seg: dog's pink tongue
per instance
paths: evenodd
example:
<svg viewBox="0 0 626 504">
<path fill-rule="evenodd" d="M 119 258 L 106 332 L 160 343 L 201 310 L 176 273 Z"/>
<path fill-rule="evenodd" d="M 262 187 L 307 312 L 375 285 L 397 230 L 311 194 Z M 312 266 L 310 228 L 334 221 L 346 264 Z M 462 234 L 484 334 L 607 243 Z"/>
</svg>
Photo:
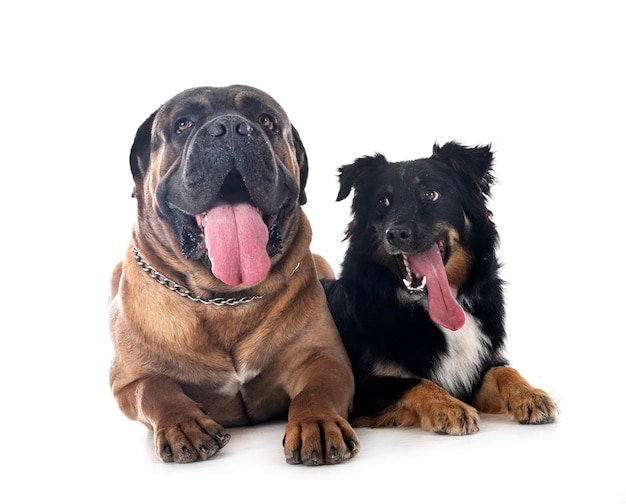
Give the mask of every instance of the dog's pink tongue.
<svg viewBox="0 0 626 504">
<path fill-rule="evenodd" d="M 410 268 L 415 274 L 426 277 L 426 284 L 428 295 L 428 309 L 431 319 L 436 323 L 454 331 L 460 329 L 465 324 L 465 313 L 451 292 L 438 244 L 434 244 L 430 249 L 423 253 L 408 256 L 408 261 Z"/>
<path fill-rule="evenodd" d="M 264 223 L 257 209 L 246 203 L 229 204 L 223 203 L 215 207 L 202 216 L 196 216 L 197 223 L 204 228 L 205 239 L 213 274 L 223 282 L 229 285 L 252 285 L 261 281 L 268 273 L 270 266 L 270 259 L 266 250 L 268 239 L 268 228 Z"/>
</svg>

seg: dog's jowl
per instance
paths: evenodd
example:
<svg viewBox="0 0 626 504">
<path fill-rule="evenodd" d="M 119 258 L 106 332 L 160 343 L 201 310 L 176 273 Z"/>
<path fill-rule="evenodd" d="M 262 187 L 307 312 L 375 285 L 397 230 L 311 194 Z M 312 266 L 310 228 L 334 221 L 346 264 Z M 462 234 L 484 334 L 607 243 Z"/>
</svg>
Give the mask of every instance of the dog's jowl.
<svg viewBox="0 0 626 504">
<path fill-rule="evenodd" d="M 355 425 L 371 426 L 416 425 L 430 431 L 453 434 L 469 434 L 478 430 L 479 412 L 507 413 L 520 423 L 539 424 L 553 422 L 557 415 L 556 403 L 543 391 L 532 387 L 517 371 L 510 367 L 504 354 L 505 338 L 503 294 L 496 253 L 498 235 L 487 204 L 493 179 L 491 150 L 489 146 L 468 147 L 452 142 L 442 146 L 434 145 L 432 157 L 404 162 L 391 163 L 381 155 L 364 157 L 340 169 L 339 201 L 354 191 L 352 206 L 353 217 L 347 228 L 348 245 L 339 280 L 323 280 L 331 310 L 353 365 L 356 384 L 354 411 Z"/>
<path fill-rule="evenodd" d="M 138 213 L 126 255 L 113 273 L 110 309 L 110 329 L 115 351 L 110 373 L 111 388 L 123 413 L 153 430 L 156 455 L 166 462 L 189 462 L 206 459 L 216 454 L 230 440 L 225 428 L 284 418 L 288 421 L 283 442 L 286 461 L 310 465 L 341 462 L 358 453 L 358 440 L 347 420 L 355 388 L 349 360 L 327 307 L 324 291 L 316 276 L 316 257 L 310 253 L 311 228 L 301 206 L 306 202 L 307 157 L 302 142 L 281 106 L 267 94 L 245 85 L 220 88 L 196 88 L 184 91 L 166 102 L 139 127 L 129 156 Z"/>
</svg>

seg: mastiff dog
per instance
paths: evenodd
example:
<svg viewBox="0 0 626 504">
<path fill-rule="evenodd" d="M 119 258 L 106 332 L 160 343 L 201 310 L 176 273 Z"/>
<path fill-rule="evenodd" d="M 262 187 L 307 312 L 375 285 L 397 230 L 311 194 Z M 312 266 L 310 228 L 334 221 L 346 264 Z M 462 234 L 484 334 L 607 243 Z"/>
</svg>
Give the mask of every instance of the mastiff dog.
<svg viewBox="0 0 626 504">
<path fill-rule="evenodd" d="M 126 255 L 113 272 L 109 325 L 115 352 L 109 373 L 112 391 L 123 414 L 146 425 L 153 432 L 156 455 L 164 461 L 182 463 L 209 459 L 231 439 L 225 428 L 286 418 L 283 446 L 287 463 L 311 465 L 339 463 L 356 455 L 360 444 L 348 420 L 355 386 L 350 364 L 328 308 L 317 270 L 328 271 L 328 263 L 310 252 L 311 227 L 301 207 L 306 202 L 307 156 L 299 135 L 283 109 L 272 97 L 253 87 L 239 86 L 191 88 L 168 100 L 139 127 L 129 156 L 138 213 Z"/>
</svg>

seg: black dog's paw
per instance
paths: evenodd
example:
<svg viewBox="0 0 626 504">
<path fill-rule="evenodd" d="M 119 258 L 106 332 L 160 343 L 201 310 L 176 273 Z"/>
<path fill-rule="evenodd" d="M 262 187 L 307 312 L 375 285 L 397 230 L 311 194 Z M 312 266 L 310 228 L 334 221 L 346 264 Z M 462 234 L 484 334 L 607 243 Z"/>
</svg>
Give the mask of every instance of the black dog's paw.
<svg viewBox="0 0 626 504">
<path fill-rule="evenodd" d="M 404 427 L 419 426 L 427 431 L 443 434 L 460 435 L 472 434 L 479 431 L 479 414 L 475 408 L 455 398 L 444 389 L 431 381 L 424 379 L 418 384 L 407 390 L 396 403 L 379 414 L 371 416 L 358 418 L 352 423 L 357 427 Z"/>
<path fill-rule="evenodd" d="M 520 386 L 518 389 L 511 391 L 507 407 L 508 411 L 512 414 L 515 420 L 522 424 L 545 424 L 554 422 L 558 416 L 558 407 L 554 400 L 544 391 L 536 388 Z"/>
<path fill-rule="evenodd" d="M 475 433 L 479 431 L 479 416 L 476 409 L 454 398 L 450 397 L 451 401 L 447 401 L 441 404 L 435 404 L 421 411 L 420 414 L 421 425 L 424 430 L 435 432 L 439 434 L 464 435 Z"/>
</svg>

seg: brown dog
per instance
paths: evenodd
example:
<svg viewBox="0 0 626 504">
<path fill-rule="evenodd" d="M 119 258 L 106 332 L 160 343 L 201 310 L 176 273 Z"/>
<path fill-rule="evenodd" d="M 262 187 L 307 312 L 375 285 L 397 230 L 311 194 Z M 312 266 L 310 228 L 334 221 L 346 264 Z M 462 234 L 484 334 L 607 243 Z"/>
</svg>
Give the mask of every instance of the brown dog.
<svg viewBox="0 0 626 504">
<path fill-rule="evenodd" d="M 130 157 L 138 214 L 127 255 L 113 273 L 110 328 L 115 350 L 110 376 L 111 387 L 122 411 L 130 418 L 138 420 L 154 432 L 156 455 L 166 462 L 188 462 L 210 458 L 230 440 L 223 427 L 253 424 L 287 416 L 284 449 L 287 463 L 311 465 L 342 462 L 358 452 L 357 436 L 347 421 L 354 389 L 350 365 L 327 307 L 310 249 L 311 227 L 300 206 L 307 200 L 304 190 L 308 172 L 307 157 L 298 134 L 280 105 L 264 92 L 246 86 L 220 88 L 195 88 L 183 92 L 166 102 L 139 127 Z"/>
</svg>

